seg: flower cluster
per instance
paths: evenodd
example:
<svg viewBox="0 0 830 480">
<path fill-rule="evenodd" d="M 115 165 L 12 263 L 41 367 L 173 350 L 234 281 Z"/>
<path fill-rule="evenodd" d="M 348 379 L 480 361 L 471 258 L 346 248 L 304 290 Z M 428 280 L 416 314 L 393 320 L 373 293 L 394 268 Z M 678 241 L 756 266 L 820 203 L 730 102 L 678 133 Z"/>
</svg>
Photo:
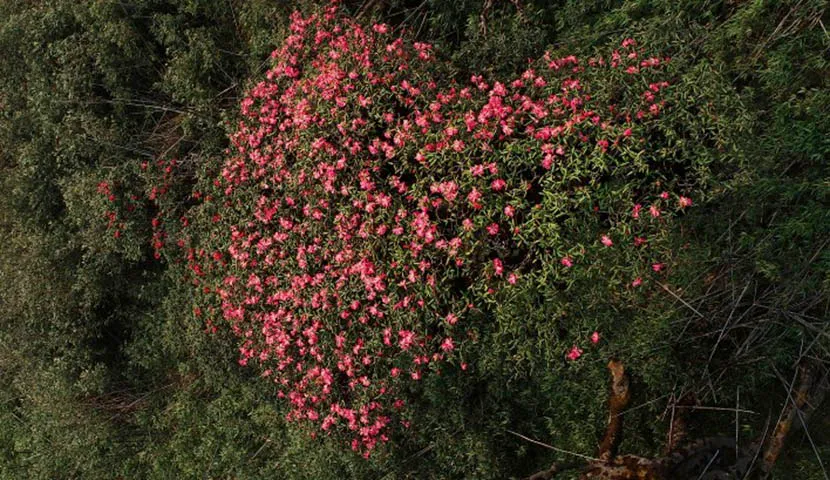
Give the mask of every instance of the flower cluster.
<svg viewBox="0 0 830 480">
<path fill-rule="evenodd" d="M 382 23 L 366 28 L 340 14 L 335 6 L 308 17 L 295 13 L 284 45 L 272 54 L 273 66 L 245 97 L 220 172 L 193 197 L 201 201 L 199 241 L 179 239 L 213 332 L 220 317 L 240 340 L 239 364 L 257 364 L 291 406 L 288 419 L 312 425 L 315 432 L 349 434 L 353 448 L 366 454 L 387 438 L 393 423 L 406 424 L 406 385 L 462 363 L 463 346 L 473 338 L 471 319 L 503 291 L 520 284 L 524 276 L 544 267 L 564 276 L 588 262 L 596 249 L 646 248 L 650 229 L 660 228 L 668 216 L 691 205 L 689 196 L 652 192 L 660 183 L 644 161 L 654 123 L 667 107 L 663 94 L 670 85 L 659 77 L 668 58 L 646 57 L 630 38 L 606 58 L 546 55 L 515 79 L 502 83 L 474 75 L 466 84 L 454 83 L 429 44 L 408 42 Z M 634 190 L 618 189 L 588 213 L 603 217 L 589 247 L 555 231 L 582 211 L 589 193 L 628 178 L 642 179 Z M 584 351 L 575 345 L 566 357 L 576 361 Z M 161 233 L 153 238 L 157 253 L 165 241 Z M 657 273 L 662 261 L 648 258 Z M 644 282 L 638 277 L 630 279 L 632 288 Z"/>
</svg>

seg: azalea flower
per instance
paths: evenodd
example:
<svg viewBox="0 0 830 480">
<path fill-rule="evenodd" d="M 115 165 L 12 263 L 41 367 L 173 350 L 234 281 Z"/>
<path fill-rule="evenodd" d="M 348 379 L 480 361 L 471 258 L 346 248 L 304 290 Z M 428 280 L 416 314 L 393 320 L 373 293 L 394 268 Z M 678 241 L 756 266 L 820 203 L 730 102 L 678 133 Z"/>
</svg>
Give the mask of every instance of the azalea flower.
<svg viewBox="0 0 830 480">
<path fill-rule="evenodd" d="M 567 354 L 566 357 L 569 360 L 574 361 L 581 357 L 583 353 L 583 350 L 575 345 L 574 345 Z"/>
<path fill-rule="evenodd" d="M 604 246 L 609 247 L 613 246 L 613 242 L 609 236 L 605 235 L 604 234 L 601 238 L 601 242 Z"/>
<path fill-rule="evenodd" d="M 661 214 L 660 210 L 655 205 L 651 205 L 653 206 L 650 206 L 649 211 L 650 215 L 655 218 L 659 217 Z"/>
<path fill-rule="evenodd" d="M 641 209 L 642 209 L 642 205 L 640 204 L 636 204 L 633 206 L 632 213 L 632 217 L 636 219 L 639 218 L 639 214 Z"/>
<path fill-rule="evenodd" d="M 494 258 L 493 260 L 493 264 L 496 276 L 502 276 L 504 270 L 502 261 L 498 258 Z"/>
</svg>

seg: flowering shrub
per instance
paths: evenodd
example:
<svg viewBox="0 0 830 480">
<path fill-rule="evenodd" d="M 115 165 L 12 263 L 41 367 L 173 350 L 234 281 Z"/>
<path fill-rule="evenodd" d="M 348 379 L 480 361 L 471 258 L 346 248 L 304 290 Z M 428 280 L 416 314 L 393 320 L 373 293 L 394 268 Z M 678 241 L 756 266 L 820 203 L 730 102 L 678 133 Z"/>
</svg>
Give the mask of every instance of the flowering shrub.
<svg viewBox="0 0 830 480">
<path fill-rule="evenodd" d="M 184 252 L 193 283 L 204 297 L 195 311 L 214 333 L 224 320 L 239 339 L 240 365 L 257 364 L 291 406 L 288 419 L 313 425 L 312 432 L 348 432 L 353 449 L 368 455 L 395 422 L 408 426 L 406 389 L 425 375 L 447 368 L 467 369 L 463 347 L 477 338 L 477 326 L 511 288 L 555 288 L 565 292 L 577 278 L 590 278 L 622 291 L 641 288 L 649 276 L 666 275 L 671 253 L 665 240 L 669 218 L 692 205 L 690 193 L 706 175 L 705 167 L 691 168 L 652 147 L 666 143 L 669 130 L 660 120 L 667 104 L 666 58 L 647 56 L 631 38 L 607 56 L 584 58 L 547 54 L 510 82 L 490 82 L 477 75 L 464 84 L 455 84 L 429 44 L 408 42 L 381 23 L 366 28 L 340 15 L 336 6 L 306 18 L 295 12 L 286 43 L 272 54 L 273 66 L 242 102 L 240 115 L 219 173 L 203 175 L 205 184 L 191 196 L 204 202 L 192 220 L 179 214 L 169 198 L 177 162 L 161 161 L 149 169 L 160 181 L 148 191 L 149 200 L 160 209 L 152 221 L 154 254 L 158 259 L 169 242 L 166 231 L 179 231 L 176 252 Z M 561 356 L 577 362 L 589 344 L 599 344 L 601 333 L 586 331 Z"/>
<path fill-rule="evenodd" d="M 96 185 L 88 185 L 88 180 L 79 191 L 71 196 L 70 206 L 78 210 L 78 217 L 96 216 L 100 220 L 89 224 L 103 224 L 110 239 L 103 243 L 115 243 L 113 250 L 118 251 L 127 258 L 138 261 L 145 254 L 159 261 L 165 256 L 176 263 L 181 262 L 189 255 L 184 251 L 185 243 L 182 233 L 190 224 L 185 212 L 195 199 L 191 199 L 192 178 L 177 158 L 162 158 L 152 162 L 143 161 L 136 166 L 127 165 L 112 174 L 110 178 L 98 180 Z M 96 200 L 91 202 L 82 200 L 87 194 Z M 88 194 L 94 187 L 95 195 Z M 92 233 L 99 236 L 98 228 Z M 171 239 L 176 239 L 175 244 L 171 245 Z M 177 247 L 170 252 L 169 246 Z M 169 255 L 164 255 L 165 251 L 169 251 Z"/>
<path fill-rule="evenodd" d="M 530 273 L 544 270 L 566 280 L 571 269 L 584 268 L 601 249 L 632 248 L 630 272 L 664 270 L 662 259 L 638 252 L 657 240 L 668 216 L 691 205 L 690 197 L 667 189 L 675 180 L 650 164 L 649 141 L 660 133 L 656 121 L 667 106 L 662 94 L 670 85 L 661 78 L 666 58 L 644 56 L 632 39 L 606 57 L 580 58 L 548 54 L 511 82 L 491 82 L 475 75 L 468 86 L 444 81 L 443 68 L 429 44 L 407 42 L 381 23 L 366 29 L 331 8 L 316 16 L 293 15 L 290 36 L 272 56 L 274 65 L 241 103 L 241 118 L 205 211 L 214 232 L 190 263 L 196 280 L 241 341 L 239 364 L 257 363 L 291 405 L 289 419 L 314 424 L 322 431 L 351 431 L 353 448 L 368 454 L 396 419 L 406 425 L 404 385 L 452 364 L 467 368 L 458 352 L 475 336 L 470 327 L 475 315 Z M 595 220 L 588 230 L 576 230 L 570 223 L 587 214 Z M 567 356 L 574 361 L 584 352 L 575 344 Z M 634 289 L 644 280 L 634 275 L 624 280 Z"/>
</svg>

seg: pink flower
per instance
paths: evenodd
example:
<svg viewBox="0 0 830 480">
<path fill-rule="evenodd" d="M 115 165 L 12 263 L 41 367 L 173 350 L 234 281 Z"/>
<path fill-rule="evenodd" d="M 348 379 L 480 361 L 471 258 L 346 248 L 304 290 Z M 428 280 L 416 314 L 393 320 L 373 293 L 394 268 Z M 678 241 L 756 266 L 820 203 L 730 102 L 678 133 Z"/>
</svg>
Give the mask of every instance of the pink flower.
<svg viewBox="0 0 830 480">
<path fill-rule="evenodd" d="M 499 82 L 495 82 L 495 83 L 492 89 L 492 93 L 495 95 L 500 96 L 505 96 L 507 93 L 505 88 L 503 84 Z"/>
<path fill-rule="evenodd" d="M 574 345 L 567 354 L 566 357 L 567 359 L 572 361 L 576 360 L 582 356 L 583 350 L 578 347 Z"/>
<path fill-rule="evenodd" d="M 659 272 L 663 270 L 664 266 L 664 264 L 660 263 L 654 263 L 652 266 L 652 270 L 655 272 Z"/>
<path fill-rule="evenodd" d="M 591 336 L 590 338 L 592 343 L 595 344 L 596 344 L 599 342 L 600 338 L 600 334 L 596 331 L 594 331 Z"/>
<path fill-rule="evenodd" d="M 561 264 L 566 267 L 571 267 L 573 266 L 573 262 L 571 258 L 569 257 L 563 257 L 560 261 Z"/>
<path fill-rule="evenodd" d="M 482 205 L 478 202 L 482 198 L 482 194 L 474 187 L 467 196 L 467 199 L 473 208 L 477 209 L 481 209 Z"/>
<path fill-rule="evenodd" d="M 497 223 L 492 223 L 486 227 L 486 229 L 489 235 L 493 236 L 497 235 L 499 231 L 499 227 Z"/>
<path fill-rule="evenodd" d="M 450 313 L 445 317 L 446 322 L 451 325 L 455 325 L 458 321 L 458 317 L 454 314 Z"/>
<path fill-rule="evenodd" d="M 631 286 L 636 288 L 642 284 L 642 280 L 639 276 L 632 281 Z"/>
<path fill-rule="evenodd" d="M 458 192 L 458 185 L 452 181 L 437 183 L 431 184 L 430 189 L 431 193 L 438 193 L 442 195 L 446 200 L 450 202 L 454 201 L 457 196 Z"/>
<path fill-rule="evenodd" d="M 504 271 L 503 265 L 502 261 L 498 258 L 494 258 L 493 260 L 493 264 L 496 277 L 497 276 L 502 276 Z"/>
<path fill-rule="evenodd" d="M 639 214 L 641 209 L 642 209 L 642 205 L 640 204 L 635 204 L 632 210 L 632 215 L 634 219 L 639 218 Z"/>
<path fill-rule="evenodd" d="M 453 351 L 455 347 L 452 338 L 446 337 L 448 338 L 445 338 L 441 345 L 442 350 L 446 351 L 444 352 L 449 352 Z"/>
<path fill-rule="evenodd" d="M 661 199 L 665 199 L 664 200 L 669 198 L 669 194 L 667 191 L 663 191 L 659 196 Z"/>
<path fill-rule="evenodd" d="M 601 238 L 601 242 L 604 246 L 609 247 L 613 246 L 613 242 L 609 236 L 605 235 L 604 234 Z"/>
<path fill-rule="evenodd" d="M 660 210 L 655 205 L 651 205 L 653 206 L 650 206 L 649 211 L 650 215 L 655 218 L 659 217 L 661 214 Z"/>
<path fill-rule="evenodd" d="M 411 331 L 403 330 L 398 331 L 399 341 L 399 345 L 402 350 L 406 350 L 410 348 L 410 346 L 414 343 L 415 339 L 415 333 Z"/>
<path fill-rule="evenodd" d="M 680 208 L 684 208 L 688 207 L 692 205 L 692 199 L 684 196 L 680 196 L 678 200 L 678 201 Z"/>
<path fill-rule="evenodd" d="M 502 179 L 496 179 L 491 182 L 491 189 L 494 191 L 500 191 L 504 190 L 506 186 L 506 182 Z"/>
<path fill-rule="evenodd" d="M 660 111 L 660 105 L 655 103 L 649 106 L 649 112 L 653 115 L 658 115 Z"/>
<path fill-rule="evenodd" d="M 508 217 L 512 218 L 515 214 L 515 209 L 512 205 L 508 205 L 504 207 L 504 214 Z"/>
<path fill-rule="evenodd" d="M 517 282 L 518 277 L 517 276 L 515 273 L 510 273 L 507 278 L 508 283 L 512 285 L 515 285 Z"/>
</svg>

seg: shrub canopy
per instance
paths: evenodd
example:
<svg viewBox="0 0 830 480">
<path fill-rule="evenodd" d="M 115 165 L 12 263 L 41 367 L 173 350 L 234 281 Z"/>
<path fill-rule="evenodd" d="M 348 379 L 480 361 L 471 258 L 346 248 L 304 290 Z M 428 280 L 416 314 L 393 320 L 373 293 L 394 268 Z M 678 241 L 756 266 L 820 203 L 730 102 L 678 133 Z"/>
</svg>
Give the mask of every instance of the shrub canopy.
<svg viewBox="0 0 830 480">
<path fill-rule="evenodd" d="M 272 53 L 273 65 L 244 98 L 222 169 L 207 178 L 201 222 L 181 231 L 198 237 L 187 256 L 195 282 L 207 297 L 199 307 L 214 328 L 220 313 L 241 342 L 239 364 L 257 363 L 292 406 L 287 418 L 312 424 L 321 429 L 352 432 L 352 448 L 368 454 L 393 421 L 408 426 L 413 412 L 402 413 L 409 383 L 448 368 L 467 368 L 465 346 L 476 339 L 501 305 L 502 315 L 520 317 L 524 306 L 504 304 L 515 291 L 543 292 L 550 298 L 589 295 L 582 283 L 599 282 L 617 297 L 629 297 L 666 274 L 672 257 L 665 231 L 672 217 L 692 206 L 692 198 L 704 198 L 718 178 L 708 166 L 711 156 L 687 154 L 671 135 L 715 142 L 720 126 L 703 118 L 691 129 L 675 121 L 699 102 L 672 93 L 668 58 L 649 55 L 630 38 L 616 50 L 582 59 L 549 52 L 513 80 L 489 82 L 479 75 L 456 85 L 432 46 L 400 36 L 384 23 L 365 28 L 333 8 L 307 17 L 295 12 L 285 44 Z M 606 323 L 577 316 L 566 323 L 568 348 L 556 354 L 576 360 L 588 343 L 596 344 Z"/>
</svg>

